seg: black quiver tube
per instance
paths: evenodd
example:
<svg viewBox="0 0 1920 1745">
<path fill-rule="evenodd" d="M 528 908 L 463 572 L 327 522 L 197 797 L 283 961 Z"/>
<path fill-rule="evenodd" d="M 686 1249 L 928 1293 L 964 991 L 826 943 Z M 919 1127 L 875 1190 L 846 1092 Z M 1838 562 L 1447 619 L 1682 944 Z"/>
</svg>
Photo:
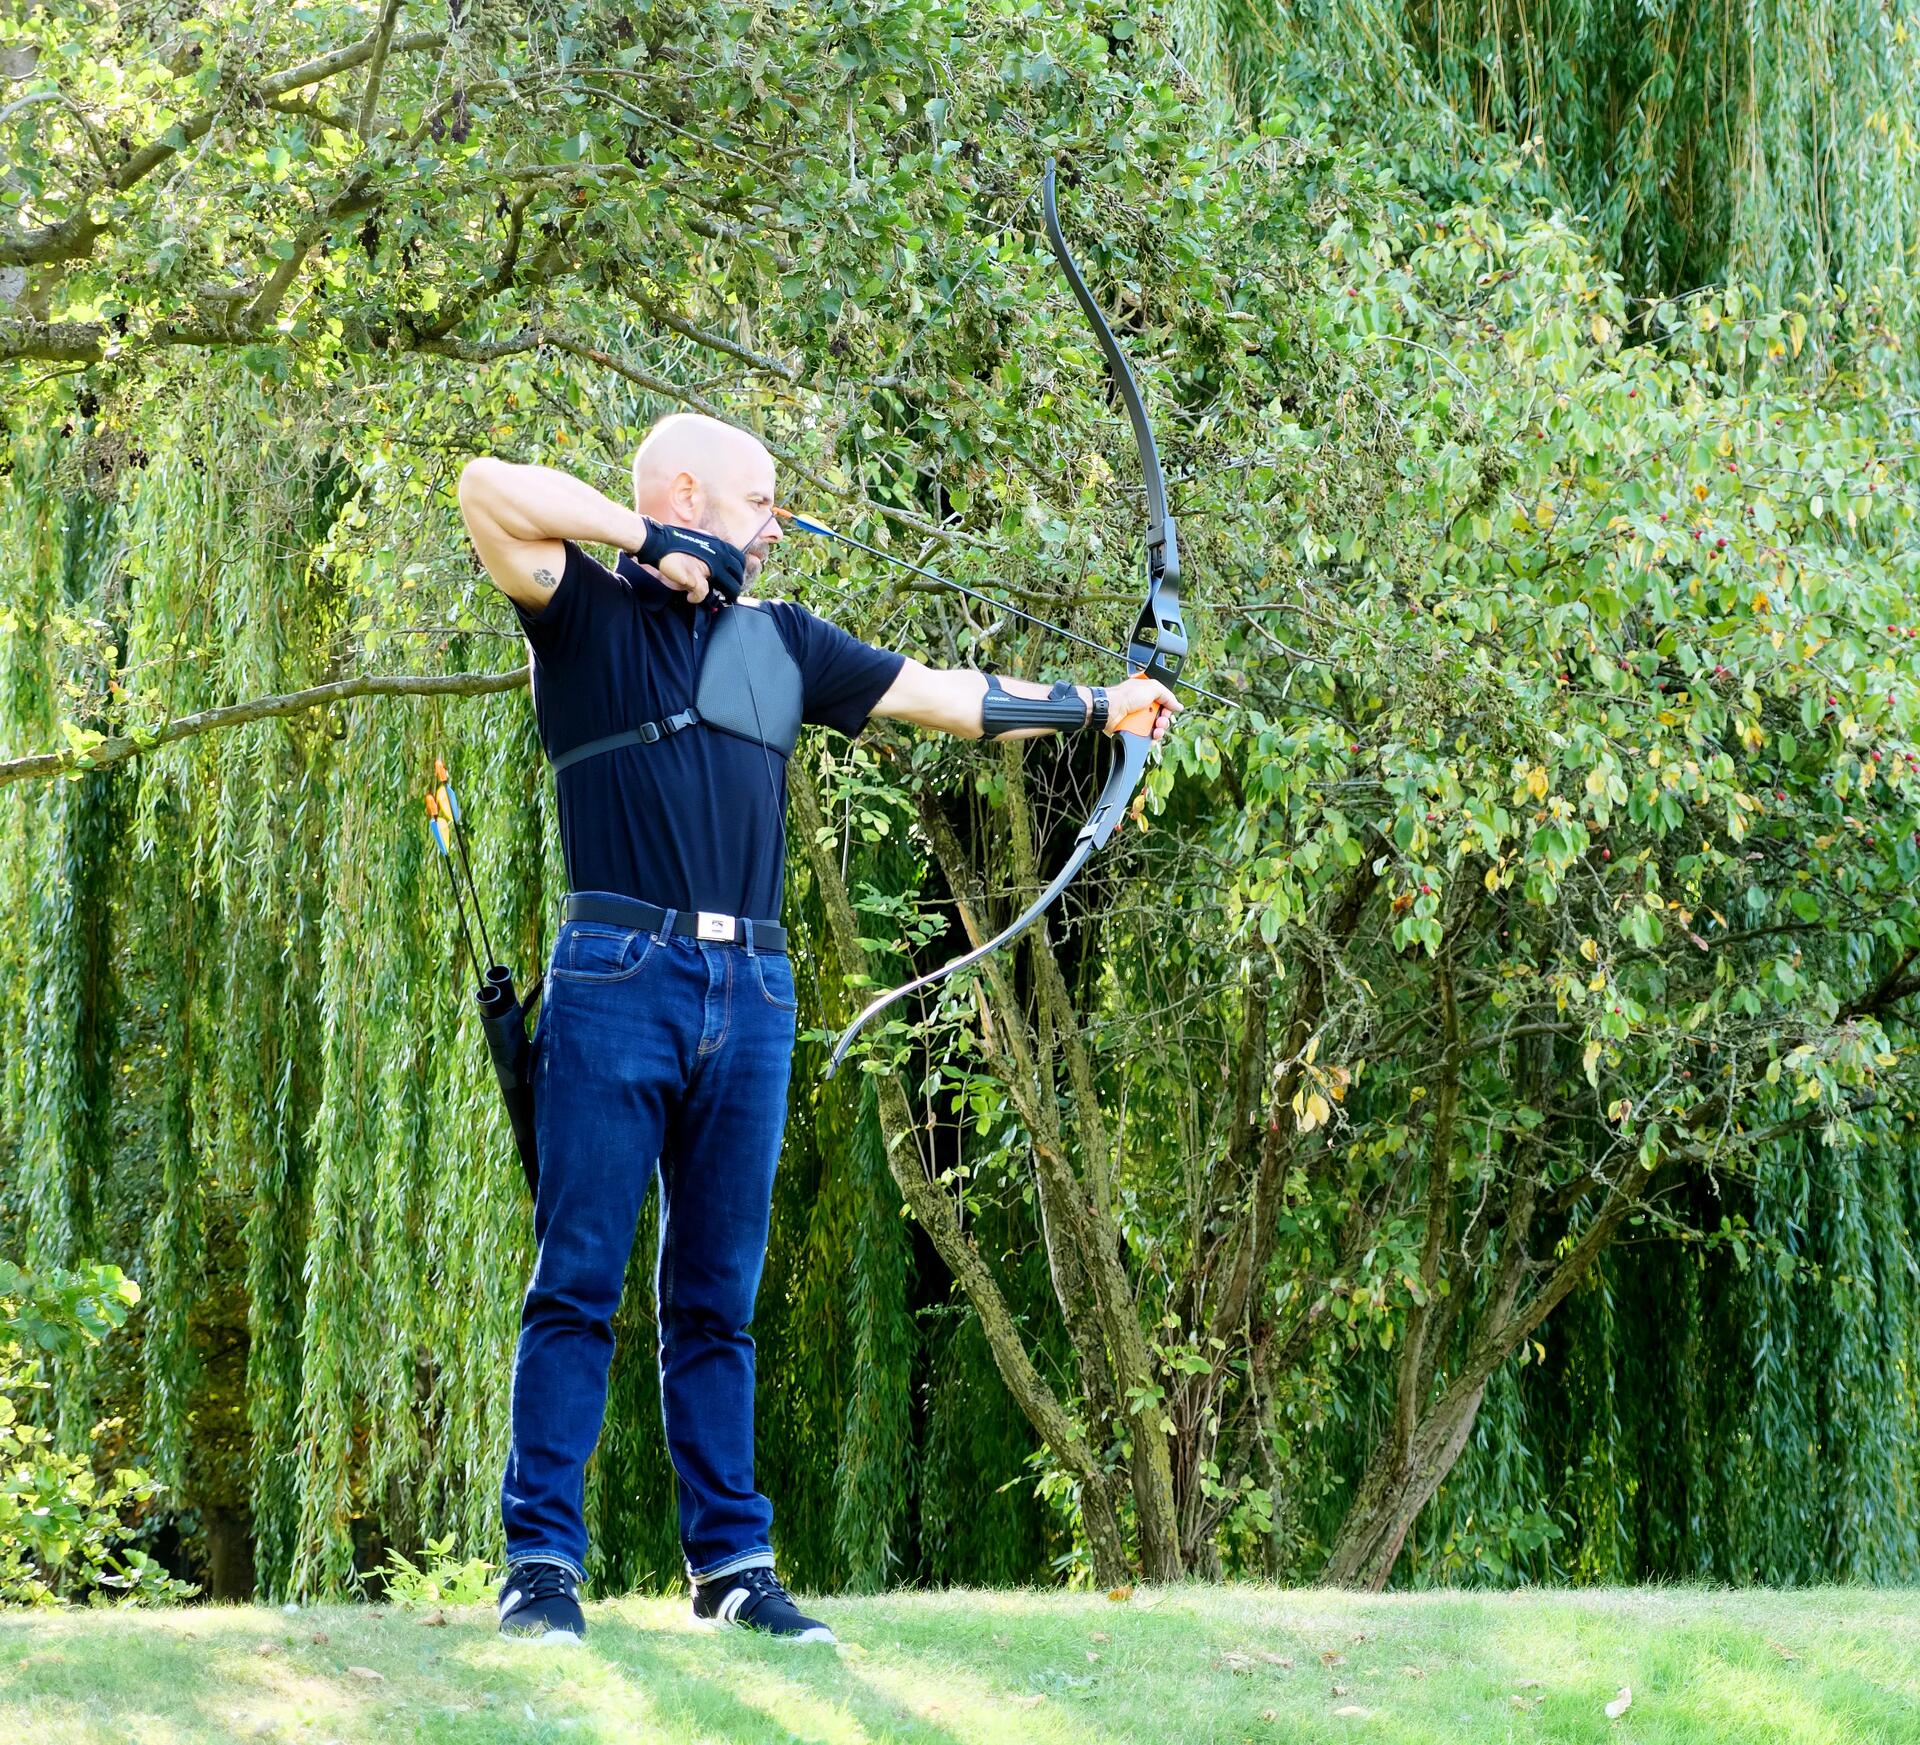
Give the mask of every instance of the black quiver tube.
<svg viewBox="0 0 1920 1745">
<path fill-rule="evenodd" d="M 507 1112 L 530 1195 L 537 1196 L 538 1162 L 532 1065 L 533 1049 L 526 1029 L 526 1013 L 540 996 L 541 980 L 537 975 L 523 1003 L 517 996 L 509 969 L 494 964 L 476 994 L 486 1042 Z"/>
</svg>

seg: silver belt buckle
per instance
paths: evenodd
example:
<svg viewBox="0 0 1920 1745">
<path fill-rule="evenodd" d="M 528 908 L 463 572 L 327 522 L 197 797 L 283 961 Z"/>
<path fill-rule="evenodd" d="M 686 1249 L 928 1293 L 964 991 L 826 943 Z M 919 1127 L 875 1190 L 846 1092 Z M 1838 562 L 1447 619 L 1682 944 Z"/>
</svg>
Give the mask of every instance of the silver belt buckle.
<svg viewBox="0 0 1920 1745">
<path fill-rule="evenodd" d="M 704 940 L 723 941 L 733 941 L 736 933 L 736 920 L 730 915 L 701 911 L 697 915 L 697 937 Z"/>
</svg>

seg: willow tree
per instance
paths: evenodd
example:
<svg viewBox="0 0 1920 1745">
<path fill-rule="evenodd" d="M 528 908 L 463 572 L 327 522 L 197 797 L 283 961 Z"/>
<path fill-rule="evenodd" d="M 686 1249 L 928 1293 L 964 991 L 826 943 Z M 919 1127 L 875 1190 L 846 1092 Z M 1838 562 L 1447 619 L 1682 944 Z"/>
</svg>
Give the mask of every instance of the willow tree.
<svg viewBox="0 0 1920 1745">
<path fill-rule="evenodd" d="M 1836 6 L 1793 0 L 1737 7 L 1688 0 L 1654 9 L 1607 0 L 1557 0 L 1551 5 L 1343 0 L 1274 6 L 1262 0 L 1183 0 L 1171 10 L 1195 59 L 1212 67 L 1255 119 L 1307 89 L 1318 103 L 1392 149 L 1410 180 L 1446 200 L 1463 184 L 1502 179 L 1590 222 L 1596 247 L 1632 292 L 1651 299 L 1727 282 L 1755 284 L 1771 304 L 1881 289 L 1908 326 L 1917 314 L 1912 285 L 1920 238 L 1920 9 L 1909 0 L 1851 0 Z"/>
</svg>

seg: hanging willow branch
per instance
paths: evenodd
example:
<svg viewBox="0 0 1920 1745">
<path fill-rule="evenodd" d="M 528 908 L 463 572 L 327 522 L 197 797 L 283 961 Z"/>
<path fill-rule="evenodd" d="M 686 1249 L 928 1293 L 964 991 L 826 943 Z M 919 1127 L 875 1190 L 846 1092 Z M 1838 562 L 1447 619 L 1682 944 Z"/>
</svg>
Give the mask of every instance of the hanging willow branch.
<svg viewBox="0 0 1920 1745">
<path fill-rule="evenodd" d="M 208 710 L 126 735 L 103 738 L 92 744 L 27 756 L 0 763 L 0 785 L 76 771 L 93 771 L 126 760 L 167 743 L 268 718 L 283 717 L 363 696 L 430 695 L 477 696 L 513 690 L 529 684 L 529 669 L 522 667 L 505 672 L 415 676 L 395 675 L 361 677 Z"/>
</svg>

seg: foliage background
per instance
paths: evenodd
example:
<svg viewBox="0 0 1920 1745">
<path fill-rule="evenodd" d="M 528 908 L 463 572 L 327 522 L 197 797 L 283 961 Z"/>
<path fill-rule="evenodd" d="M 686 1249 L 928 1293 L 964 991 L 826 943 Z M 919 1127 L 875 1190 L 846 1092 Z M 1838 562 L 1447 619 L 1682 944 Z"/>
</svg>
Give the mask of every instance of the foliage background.
<svg viewBox="0 0 1920 1745">
<path fill-rule="evenodd" d="M 1204 1247 L 1193 1179 L 1234 1152 L 1232 1066 L 1252 994 L 1327 958 L 1327 895 L 1361 863 L 1386 862 L 1320 1044 L 1344 1094 L 1291 1102 L 1300 1051 L 1275 1022 L 1254 1074 L 1302 1151 L 1262 1289 L 1311 1329 L 1251 1418 L 1236 1496 L 1184 1549 L 1202 1573 L 1321 1574 L 1377 1462 L 1409 1336 L 1441 1298 L 1484 1309 L 1503 1250 L 1482 1238 L 1539 1125 L 1574 1243 L 1603 1165 L 1685 1155 L 1548 1321 L 1499 1364 L 1385 1580 L 1913 1580 L 1920 1569 L 1911 1062 L 1913 787 L 1915 48 L 1906 4 L 1748 22 L 1716 9 L 1067 6 L 495 7 L 471 1 L 440 16 L 400 6 L 42 8 L 0 26 L 5 394 L 0 755 L 65 752 L 67 773 L 11 781 L 1 798 L 0 1251 L 34 1269 L 116 1262 L 143 1287 L 131 1334 L 84 1361 L 48 1356 L 39 1412 L 65 1448 L 163 1479 L 142 1543 L 217 1593 L 323 1594 L 438 1535 L 495 1554 L 505 1387 L 530 1232 L 415 798 L 444 752 L 476 822 L 488 923 L 524 976 L 564 887 L 549 787 L 520 691 L 367 697 L 180 738 L 87 774 L 101 737 L 362 674 L 509 673 L 524 652 L 459 534 L 452 485 L 474 452 L 565 467 L 619 497 L 637 434 L 672 406 L 709 406 L 768 434 L 792 498 L 1113 640 L 1136 601 L 1137 491 L 1127 439 L 1037 230 L 1039 162 L 1061 156 L 1067 227 L 1142 368 L 1183 520 L 1198 676 L 1248 707 L 1190 716 L 1151 788 L 1154 817 L 1084 883 L 1056 929 L 1124 1153 L 1119 1219 L 1148 1326 Z M 1032 1580 L 1089 1567 L 1074 1489 L 1004 1386 L 977 1314 L 900 1200 L 874 1082 L 820 1083 L 814 1042 L 800 1054 L 760 1318 L 760 1458 L 787 1572 L 805 1587 Z M 884 734 L 809 749 L 832 846 L 794 828 L 788 886 L 806 1027 L 831 1026 L 853 1003 L 821 880 L 837 862 L 878 939 L 938 962 L 959 938 L 913 796 L 946 810 L 992 894 L 1020 882 L 1019 816 L 1053 865 L 1095 773 L 1077 746 L 993 756 Z M 899 1056 L 930 1159 L 1053 1386 L 1082 1394 L 1036 1219 L 1032 1145 L 964 1001 Z M 656 1397 L 643 1227 L 589 1499 L 596 1583 L 656 1586 L 679 1569 Z M 1052 676 L 1077 661 L 873 568 L 795 554 L 792 592 L 874 642 Z M 1435 1018 L 1446 966 L 1470 1026 L 1559 1025 L 1541 1058 L 1499 1043 L 1468 1072 Z M 1437 1139 L 1428 1093 L 1453 1078 L 1469 1139 Z M 1443 1197 L 1460 1211 L 1424 1276 L 1423 1216 Z"/>
</svg>

